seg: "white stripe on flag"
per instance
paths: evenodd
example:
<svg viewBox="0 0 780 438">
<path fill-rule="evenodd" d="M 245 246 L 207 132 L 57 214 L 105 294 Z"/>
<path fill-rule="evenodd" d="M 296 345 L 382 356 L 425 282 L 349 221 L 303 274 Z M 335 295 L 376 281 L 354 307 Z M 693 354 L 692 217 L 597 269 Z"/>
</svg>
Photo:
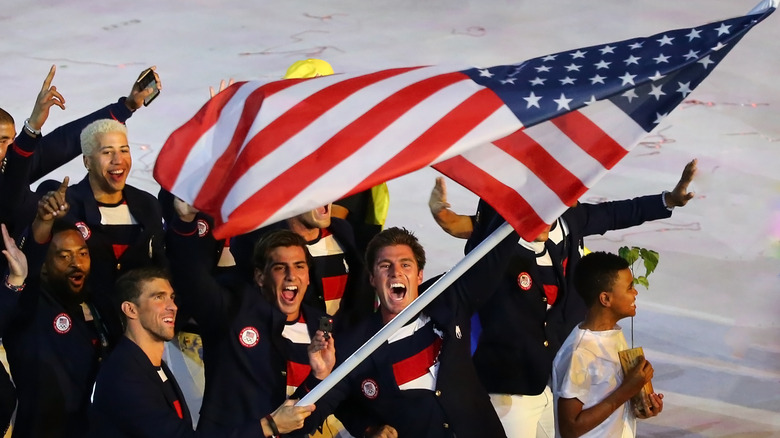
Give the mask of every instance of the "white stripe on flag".
<svg viewBox="0 0 780 438">
<path fill-rule="evenodd" d="M 470 80 L 465 80 L 448 86 L 421 102 L 411 109 L 349 157 L 321 176 L 306 190 L 290 199 L 287 204 L 272 215 L 265 223 L 271 223 L 310 209 L 320 206 L 323 199 L 339 199 L 419 137 L 421 133 L 429 129 L 442 119 L 442 108 L 454 108 L 477 92 L 483 89 Z M 466 149 L 477 141 L 490 138 L 498 132 L 511 131 L 520 124 L 508 108 L 502 106 L 492 115 L 482 122 L 464 138 L 448 148 L 448 154 Z M 441 160 L 440 157 L 431 162 L 422 163 L 416 167 L 421 168 Z"/>
<path fill-rule="evenodd" d="M 427 67 L 409 71 L 369 85 L 355 92 L 326 112 L 247 170 L 231 188 L 220 209 L 223 219 L 226 220 L 230 212 L 243 203 L 256 192 L 258 188 L 268 184 L 300 160 L 314 152 L 325 142 L 376 105 L 400 90 L 427 78 L 451 72 L 441 67 Z M 282 96 L 287 90 L 270 97 L 265 107 L 274 108 L 277 104 L 276 99 L 291 100 L 292 96 Z M 322 205 L 322 197 L 317 196 L 309 208 L 300 207 L 299 212 Z M 267 164 L 273 162 L 273 167 Z M 343 194 L 339 193 L 336 198 Z"/>
<path fill-rule="evenodd" d="M 491 143 L 474 148 L 462 155 L 467 160 L 491 175 L 495 179 L 519 192 L 528 203 L 546 223 L 550 223 L 558 217 L 550 213 L 566 207 L 552 190 L 522 163 Z"/>
<path fill-rule="evenodd" d="M 191 202 L 197 196 L 210 172 L 214 162 L 224 153 L 233 136 L 239 121 L 246 98 L 265 83 L 259 82 L 244 83 L 223 109 L 216 124 L 204 132 L 197 141 L 186 158 L 174 185 L 170 191 Z"/>
<path fill-rule="evenodd" d="M 608 100 L 604 100 L 578 110 L 582 114 L 598 126 L 616 142 L 629 152 L 647 133 L 644 129 L 623 111 Z"/>
</svg>

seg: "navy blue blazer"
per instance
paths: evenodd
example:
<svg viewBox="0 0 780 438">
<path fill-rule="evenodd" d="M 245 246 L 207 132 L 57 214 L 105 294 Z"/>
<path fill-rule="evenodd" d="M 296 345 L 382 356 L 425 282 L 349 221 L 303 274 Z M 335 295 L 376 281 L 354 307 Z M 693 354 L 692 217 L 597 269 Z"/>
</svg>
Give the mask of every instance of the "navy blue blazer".
<svg viewBox="0 0 780 438">
<path fill-rule="evenodd" d="M 496 292 L 479 311 L 482 330 L 473 359 L 481 381 L 489 393 L 536 395 L 543 392 L 551 375 L 553 360 L 562 343 L 577 324 L 585 319 L 586 305 L 573 286 L 573 272 L 582 256 L 583 237 L 638 225 L 646 221 L 669 217 L 672 213 L 663 204 L 661 195 L 650 195 L 633 199 L 595 204 L 580 204 L 567 210 L 561 217 L 568 229 L 565 240 L 565 260 L 552 259 L 560 281 L 556 303 L 547 311 L 547 301 L 534 252 L 517 244 L 505 271 L 496 274 L 501 279 Z M 478 218 L 474 232 L 467 244 L 467 252 L 484 238 L 484 221 L 497 214 L 487 203 L 480 201 Z M 518 277 L 524 273 L 530 275 L 530 288 L 523 290 L 518 284 Z"/>
<path fill-rule="evenodd" d="M 90 436 L 97 437 L 135 438 L 150 437 L 182 438 L 187 437 L 202 437 L 206 435 L 194 431 L 191 416 L 182 392 L 172 373 L 164 361 L 160 365 L 171 383 L 170 390 L 167 390 L 158 372 L 158 367 L 154 366 L 141 348 L 125 336 L 118 344 L 110 356 L 102 366 L 98 374 L 95 386 L 93 400 L 89 410 L 90 420 Z M 259 420 L 225 436 L 240 437 L 263 437 Z"/>
</svg>

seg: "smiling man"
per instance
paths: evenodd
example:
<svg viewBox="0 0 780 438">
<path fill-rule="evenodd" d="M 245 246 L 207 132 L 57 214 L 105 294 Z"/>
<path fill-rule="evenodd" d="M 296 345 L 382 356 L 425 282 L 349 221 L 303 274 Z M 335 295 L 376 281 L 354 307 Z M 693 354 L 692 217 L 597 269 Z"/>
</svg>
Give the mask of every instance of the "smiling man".
<svg viewBox="0 0 780 438">
<path fill-rule="evenodd" d="M 91 437 L 195 437 L 204 435 L 194 431 L 191 417 L 186 402 L 173 374 L 163 360 L 164 342 L 173 339 L 177 307 L 174 301 L 174 292 L 166 273 L 157 267 L 135 269 L 123 275 L 117 282 L 116 291 L 126 329 L 124 337 L 101 368 L 96 381 L 91 411 Z M 272 436 L 273 430 L 267 418 L 257 421 L 248 421 L 243 427 L 223 436 L 248 437 Z M 283 406 L 270 415 L 278 429 L 290 421 L 300 422 L 308 413 L 307 409 Z"/>
<path fill-rule="evenodd" d="M 112 333 L 121 334 L 120 316 L 114 306 L 111 292 L 116 279 L 123 273 L 132 269 L 147 266 L 167 267 L 163 246 L 162 214 L 159 204 L 151 194 L 126 184 L 132 164 L 126 126 L 113 119 L 101 119 L 87 125 L 81 133 L 81 145 L 87 174 L 79 183 L 68 187 L 65 199 L 51 198 L 52 190 L 46 196 L 58 218 L 63 218 L 78 228 L 87 244 L 94 261 L 90 278 L 91 289 L 96 292 L 95 301 Z M 38 193 L 53 189 L 53 183 L 48 181 L 41 184 Z M 70 211 L 65 215 L 58 211 L 66 202 Z"/>
</svg>

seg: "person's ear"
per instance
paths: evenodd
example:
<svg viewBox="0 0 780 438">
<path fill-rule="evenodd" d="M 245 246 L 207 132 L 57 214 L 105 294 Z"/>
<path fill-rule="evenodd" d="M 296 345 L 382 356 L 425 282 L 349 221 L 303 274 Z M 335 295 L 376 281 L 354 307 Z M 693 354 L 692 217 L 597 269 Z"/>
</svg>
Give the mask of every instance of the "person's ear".
<svg viewBox="0 0 780 438">
<path fill-rule="evenodd" d="M 254 273 L 254 279 L 258 286 L 263 287 L 264 279 L 264 275 L 263 271 L 258 268 L 255 268 Z"/>
<path fill-rule="evenodd" d="M 423 270 L 419 270 L 418 273 L 417 277 L 417 281 L 418 287 L 421 283 L 422 285 L 424 275 L 423 274 Z"/>
<path fill-rule="evenodd" d="M 608 291 L 604 291 L 599 294 L 599 300 L 600 304 L 604 307 L 610 307 L 611 303 L 611 295 Z"/>
<path fill-rule="evenodd" d="M 128 320 L 131 319 L 138 319 L 138 312 L 137 308 L 135 304 L 129 301 L 124 301 L 121 305 L 121 309 L 124 314 Z"/>
<path fill-rule="evenodd" d="M 89 170 L 89 161 L 90 157 L 86 155 L 82 155 L 84 165 L 87 170 Z"/>
</svg>

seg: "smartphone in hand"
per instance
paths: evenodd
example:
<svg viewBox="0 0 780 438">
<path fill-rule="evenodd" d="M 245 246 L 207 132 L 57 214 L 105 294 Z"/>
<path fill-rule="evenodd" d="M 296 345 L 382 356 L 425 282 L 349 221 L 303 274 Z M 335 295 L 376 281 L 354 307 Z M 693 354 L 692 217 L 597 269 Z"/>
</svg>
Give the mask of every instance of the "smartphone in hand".
<svg viewBox="0 0 780 438">
<path fill-rule="evenodd" d="M 150 68 L 143 71 L 139 77 L 136 82 L 137 89 L 140 91 L 150 87 L 154 89 L 153 93 L 148 96 L 144 99 L 144 106 L 148 106 L 160 93 L 154 73 L 154 71 Z"/>
<path fill-rule="evenodd" d="M 328 316 L 322 316 L 319 321 L 319 330 L 323 332 L 326 340 L 330 338 L 330 333 L 333 327 L 333 319 Z"/>
</svg>

